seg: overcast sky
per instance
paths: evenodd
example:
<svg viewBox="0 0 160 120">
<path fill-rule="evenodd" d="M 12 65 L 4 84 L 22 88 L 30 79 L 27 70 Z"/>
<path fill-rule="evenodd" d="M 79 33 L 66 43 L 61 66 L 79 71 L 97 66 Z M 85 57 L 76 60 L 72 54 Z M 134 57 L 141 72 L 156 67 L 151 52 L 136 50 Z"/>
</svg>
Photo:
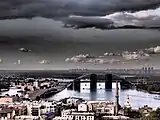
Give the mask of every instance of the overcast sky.
<svg viewBox="0 0 160 120">
<path fill-rule="evenodd" d="M 1 0 L 0 3 L 0 19 L 6 19 L 25 18 L 42 17 L 46 18 L 50 18 L 58 20 L 63 21 L 64 25 L 69 23 L 74 25 L 73 26 L 77 25 L 83 28 L 84 27 L 96 27 L 100 28 L 108 26 L 109 24 L 128 25 L 149 26 L 159 26 L 160 17 L 159 14 L 159 10 L 158 8 L 160 4 L 160 0 L 83 0 L 79 1 L 73 0 L 25 0 L 27 1 L 19 0 Z M 100 18 L 105 18 L 105 21 L 104 19 Z M 96 17 L 99 16 L 98 18 Z M 109 21 L 111 22 L 106 22 Z"/>
<path fill-rule="evenodd" d="M 160 4 L 160 0 L 83 0 L 79 1 L 75 0 L 24 0 L 26 1 L 20 0 L 1 0 L 0 3 L 0 19 L 2 20 L 1 24 L 3 24 L 8 23 L 8 19 L 14 20 L 15 25 L 12 25 L 12 21 L 5 27 L 10 27 L 12 30 L 24 23 L 27 24 L 31 23 L 32 25 L 35 20 L 34 17 L 39 17 L 48 19 L 50 20 L 45 22 L 50 22 L 51 20 L 50 19 L 56 20 L 62 22 L 60 26 L 75 28 L 86 28 L 107 29 L 113 26 L 119 27 L 128 25 L 146 27 L 148 28 L 153 27 L 160 27 L 160 10 L 159 6 Z M 25 22 L 25 19 L 30 19 L 30 21 L 27 20 Z M 38 20 L 37 18 L 37 22 L 43 22 Z M 29 22 L 33 20 L 33 23 Z M 17 23 L 21 21 L 21 24 Z M 27 26 L 26 29 L 30 29 Z M 56 25 L 58 23 L 55 23 L 55 27 Z M 21 19 L 23 19 L 23 23 L 22 21 Z"/>
<path fill-rule="evenodd" d="M 22 59 L 23 63 L 27 66 L 21 66 L 21 68 L 30 68 L 35 65 L 37 69 L 39 65 L 37 61 L 48 59 L 52 61 L 57 61 L 55 65 L 56 67 L 61 66 L 61 68 L 64 68 L 62 63 L 63 63 L 66 57 L 70 57 L 80 53 L 89 53 L 97 55 L 100 55 L 108 51 L 118 51 L 140 49 L 152 46 L 160 45 L 159 39 L 160 39 L 159 29 L 160 25 L 160 0 L 24 0 L 1 0 L 0 3 L 0 58 L 4 59 L 4 63 L 2 63 L 0 67 L 10 69 L 18 68 L 19 66 L 12 65 L 19 59 Z M 151 30 L 145 30 L 139 29 L 135 30 L 131 29 L 113 30 L 108 30 L 109 27 L 114 26 L 125 26 L 127 25 L 140 26 L 144 26 L 148 28 L 153 27 L 157 27 L 157 29 Z M 22 47 L 28 48 L 33 51 L 29 53 L 22 53 L 17 50 Z M 41 66 L 42 68 L 45 66 Z"/>
</svg>

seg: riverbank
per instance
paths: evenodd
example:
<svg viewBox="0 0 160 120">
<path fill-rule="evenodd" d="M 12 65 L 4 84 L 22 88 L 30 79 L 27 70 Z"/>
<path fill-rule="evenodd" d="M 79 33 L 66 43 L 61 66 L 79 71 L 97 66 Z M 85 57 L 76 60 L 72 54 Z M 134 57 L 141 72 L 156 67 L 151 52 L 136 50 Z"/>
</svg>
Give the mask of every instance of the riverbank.
<svg viewBox="0 0 160 120">
<path fill-rule="evenodd" d="M 136 86 L 136 90 L 146 92 L 150 94 L 156 94 L 160 95 L 160 86 L 157 84 L 140 84 Z"/>
<path fill-rule="evenodd" d="M 58 86 L 46 89 L 40 89 L 33 92 L 29 94 L 29 98 L 32 100 L 37 100 L 43 98 L 41 99 L 45 99 L 60 92 L 64 90 L 67 86 L 67 84 L 62 84 L 64 85 L 58 85 Z"/>
<path fill-rule="evenodd" d="M 160 92 L 153 91 L 149 91 L 142 89 L 136 89 L 137 91 L 141 91 L 142 92 L 151 94 L 160 95 Z"/>
</svg>

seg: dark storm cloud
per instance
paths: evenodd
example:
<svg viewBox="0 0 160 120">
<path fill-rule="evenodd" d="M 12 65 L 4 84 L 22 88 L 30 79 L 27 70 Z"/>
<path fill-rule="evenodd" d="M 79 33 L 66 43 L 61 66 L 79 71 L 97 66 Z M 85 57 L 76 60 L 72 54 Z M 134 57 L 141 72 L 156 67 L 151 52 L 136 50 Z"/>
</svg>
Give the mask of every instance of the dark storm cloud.
<svg viewBox="0 0 160 120">
<path fill-rule="evenodd" d="M 66 17 L 71 14 L 85 16 L 103 16 L 107 14 L 119 11 L 135 11 L 151 9 L 157 8 L 160 4 L 160 0 L 1 0 L 0 3 L 0 15 L 1 19 L 12 18 L 26 17 L 29 18 L 37 16 L 48 17 L 53 18 Z"/>
<path fill-rule="evenodd" d="M 9 44 L 13 45 L 14 43 L 19 44 L 28 44 L 36 42 L 40 42 L 42 38 L 44 42 L 45 41 L 49 41 L 51 42 L 56 41 L 61 42 L 65 41 L 82 42 L 93 42 L 98 40 L 98 42 L 102 40 L 102 41 L 106 41 L 106 36 L 108 41 L 109 40 L 113 41 L 114 39 L 121 38 L 123 39 L 124 36 L 132 36 L 134 39 L 134 43 L 136 39 L 140 40 L 143 36 L 145 41 L 145 39 L 150 39 L 150 37 L 154 37 L 153 38 L 158 36 L 158 40 L 159 38 L 159 32 L 155 31 L 141 30 L 137 30 L 133 31 L 138 31 L 136 37 L 138 38 L 134 38 L 135 34 L 132 33 L 134 32 L 129 32 L 131 34 L 128 34 L 128 32 L 133 30 L 123 30 L 103 31 L 96 29 L 87 29 L 75 30 L 71 28 L 62 28 L 62 22 L 56 21 L 52 19 L 45 18 L 39 17 L 35 17 L 37 18 L 29 19 L 25 19 L 5 20 L 0 20 L 0 41 L 4 44 Z M 22 47 L 26 48 L 24 47 L 26 46 L 21 46 L 18 48 L 16 48 L 16 50 Z M 129 40 L 125 38 L 124 38 L 124 40 Z M 14 39 L 9 39 L 11 38 L 16 38 Z M 19 38 L 21 39 L 16 39 Z"/>
<path fill-rule="evenodd" d="M 91 27 L 97 28 L 104 29 L 108 28 L 115 23 L 110 19 L 105 19 L 98 17 L 89 17 L 73 16 L 69 16 L 71 17 L 62 20 L 64 23 L 64 27 L 70 27 L 78 29 L 81 28 L 93 28 Z"/>
</svg>

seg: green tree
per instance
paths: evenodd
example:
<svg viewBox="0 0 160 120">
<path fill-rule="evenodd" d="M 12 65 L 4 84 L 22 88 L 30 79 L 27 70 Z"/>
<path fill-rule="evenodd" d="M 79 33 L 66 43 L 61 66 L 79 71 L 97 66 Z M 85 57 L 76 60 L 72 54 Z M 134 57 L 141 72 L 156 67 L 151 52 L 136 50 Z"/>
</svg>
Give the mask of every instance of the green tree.
<svg viewBox="0 0 160 120">
<path fill-rule="evenodd" d="M 158 91 L 156 92 L 160 91 L 160 89 L 159 85 L 155 84 L 157 85 L 153 85 L 154 91 Z"/>
<path fill-rule="evenodd" d="M 153 87 L 152 86 L 148 86 L 147 91 L 149 92 L 153 91 Z"/>
<path fill-rule="evenodd" d="M 160 118 L 160 108 L 157 108 L 156 113 L 157 113 L 157 117 Z"/>
</svg>

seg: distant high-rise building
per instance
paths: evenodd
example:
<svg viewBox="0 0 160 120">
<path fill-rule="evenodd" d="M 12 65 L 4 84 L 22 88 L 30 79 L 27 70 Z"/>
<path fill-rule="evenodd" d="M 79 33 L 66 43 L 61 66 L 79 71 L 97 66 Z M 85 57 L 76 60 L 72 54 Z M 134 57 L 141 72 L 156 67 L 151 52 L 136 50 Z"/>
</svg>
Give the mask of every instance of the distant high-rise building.
<svg viewBox="0 0 160 120">
<path fill-rule="evenodd" d="M 144 69 L 144 73 L 147 74 L 148 72 L 148 70 L 146 66 Z"/>
<path fill-rule="evenodd" d="M 154 67 L 151 67 L 151 74 L 155 73 L 154 72 Z"/>
<path fill-rule="evenodd" d="M 141 71 L 143 71 L 141 73 L 145 75 L 149 75 L 154 73 L 154 67 L 146 66 L 147 67 L 142 67 Z"/>
<path fill-rule="evenodd" d="M 151 69 L 152 68 L 148 67 L 147 74 L 151 74 Z"/>
<path fill-rule="evenodd" d="M 18 60 L 17 63 L 19 66 L 21 64 L 21 60 Z"/>
</svg>

